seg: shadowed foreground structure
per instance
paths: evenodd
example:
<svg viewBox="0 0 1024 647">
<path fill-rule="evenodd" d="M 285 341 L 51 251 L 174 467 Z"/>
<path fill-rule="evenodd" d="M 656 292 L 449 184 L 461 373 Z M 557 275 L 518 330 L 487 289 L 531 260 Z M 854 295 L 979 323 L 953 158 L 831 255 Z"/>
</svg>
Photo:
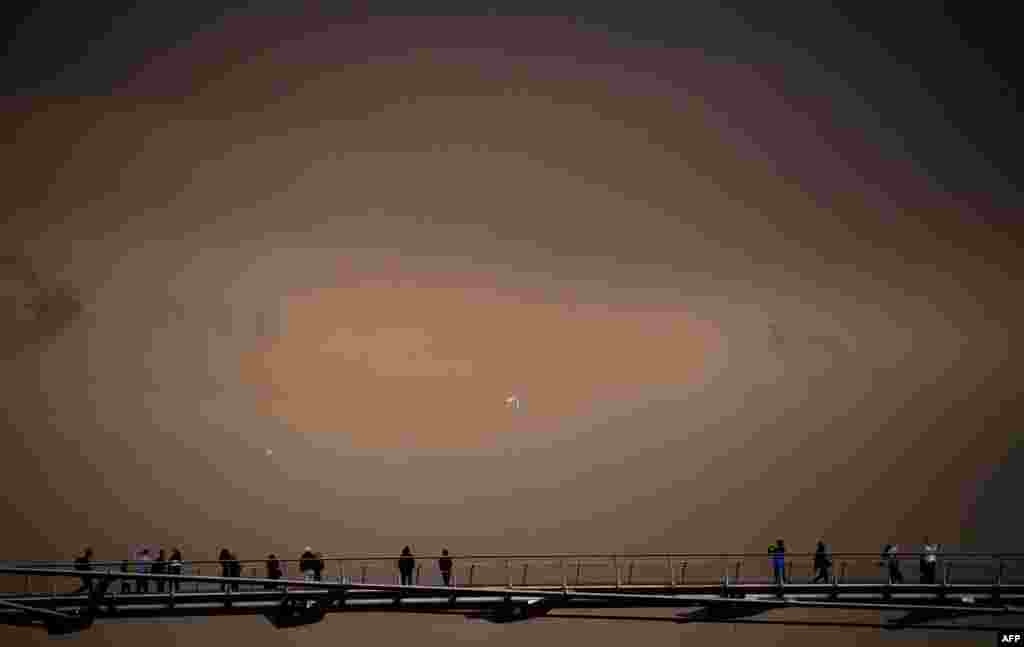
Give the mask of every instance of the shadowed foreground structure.
<svg viewBox="0 0 1024 647">
<path fill-rule="evenodd" d="M 0 599 L 0 621 L 13 626 L 44 628 L 51 635 L 67 635 L 88 629 L 96 622 L 261 614 L 278 630 L 320 623 L 328 613 L 380 612 L 461 615 L 497 623 L 522 622 L 546 618 L 693 623 L 758 623 L 816 627 L 968 632 L 1024 631 L 1020 616 L 1024 616 L 1024 568 L 1024 555 L 945 555 L 943 580 L 935 584 L 897 584 L 865 580 L 855 582 L 846 577 L 847 559 L 867 559 L 867 555 L 841 555 L 843 576 L 824 584 L 741 582 L 738 577 L 745 555 L 718 556 L 724 565 L 736 564 L 737 579 L 730 582 L 729 567 L 718 583 L 686 582 L 686 565 L 712 556 L 665 554 L 669 583 L 634 585 L 633 568 L 637 560 L 656 556 L 614 556 L 615 583 L 580 582 L 583 561 L 594 562 L 599 556 L 557 555 L 562 572 L 561 586 L 527 586 L 527 566 L 555 556 L 515 557 L 524 565 L 522 586 L 512 586 L 512 558 L 505 558 L 507 583 L 502 587 L 472 586 L 473 567 L 487 556 L 459 556 L 471 564 L 468 586 L 366 584 L 365 558 L 335 558 L 339 572 L 336 582 L 324 581 L 200 576 L 200 564 L 188 565 L 189 575 L 119 573 L 115 564 L 92 564 L 92 571 L 77 571 L 64 564 L 0 564 L 0 576 L 21 577 L 50 581 L 76 576 L 83 578 L 84 590 L 59 595 L 52 584 L 50 594 L 4 594 Z M 794 610 L 871 611 L 897 615 L 879 624 L 852 620 L 756 619 L 769 612 Z M 615 615 L 595 610 L 654 609 L 689 609 L 669 617 Z M 113 584 L 152 581 L 163 593 L 116 593 Z M 362 581 L 355 583 L 344 575 L 345 562 L 363 562 Z M 576 562 L 576 582 L 570 588 L 565 564 Z M 954 563 L 968 573 L 955 583 L 950 579 Z M 624 582 L 620 563 L 629 565 L 628 581 Z M 984 570 L 996 570 L 993 578 L 978 577 Z M 583 615 L 558 613 L 565 610 L 590 611 Z M 680 581 L 676 580 L 675 564 L 681 565 Z"/>
</svg>

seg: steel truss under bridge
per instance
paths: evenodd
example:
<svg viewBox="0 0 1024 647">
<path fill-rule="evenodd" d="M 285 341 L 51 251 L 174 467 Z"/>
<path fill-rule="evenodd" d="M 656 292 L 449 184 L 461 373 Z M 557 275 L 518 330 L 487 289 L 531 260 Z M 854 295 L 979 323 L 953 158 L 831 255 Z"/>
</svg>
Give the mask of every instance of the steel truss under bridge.
<svg viewBox="0 0 1024 647">
<path fill-rule="evenodd" d="M 877 627 L 891 629 L 981 631 L 1018 630 L 992 622 L 1024 614 L 1024 584 L 985 583 L 981 584 L 837 584 L 730 584 L 725 578 L 715 591 L 704 585 L 678 585 L 671 591 L 652 592 L 650 587 L 615 586 L 563 587 L 449 587 L 271 579 L 90 571 L 55 568 L 0 567 L 0 575 L 84 579 L 87 583 L 80 592 L 55 594 L 6 594 L 0 597 L 0 622 L 14 626 L 43 628 L 52 635 L 72 634 L 89 628 L 96 622 L 231 615 L 262 615 L 277 629 L 317 624 L 328 613 L 376 612 L 454 614 L 496 622 L 520 622 L 546 617 L 688 623 L 697 622 Z M 756 617 L 771 611 L 793 608 L 863 610 L 898 613 L 900 617 L 881 623 L 863 623 L 763 620 Z M 678 610 L 672 617 L 642 617 L 623 615 L 575 615 L 558 611 L 657 608 Z M 116 593 L 111 586 L 115 581 L 146 581 L 163 589 L 153 593 Z M 935 624 L 939 621 L 966 617 L 987 618 L 988 624 Z M 195 592 L 181 591 L 184 583 L 195 583 Z M 199 585 L 213 588 L 200 592 Z"/>
</svg>

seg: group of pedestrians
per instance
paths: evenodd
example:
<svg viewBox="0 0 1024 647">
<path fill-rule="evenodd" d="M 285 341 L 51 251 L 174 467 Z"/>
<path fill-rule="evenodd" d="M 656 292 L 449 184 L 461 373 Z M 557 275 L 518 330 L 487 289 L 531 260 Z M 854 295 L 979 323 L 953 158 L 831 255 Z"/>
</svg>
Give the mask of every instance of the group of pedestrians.
<svg viewBox="0 0 1024 647">
<path fill-rule="evenodd" d="M 155 555 L 145 546 L 122 563 L 120 572 L 182 575 L 183 561 L 180 548 L 174 547 L 169 556 L 163 548 L 157 549 Z M 925 536 L 920 557 L 921 584 L 935 584 L 937 577 L 938 555 L 941 546 L 932 543 Z M 298 567 L 306 581 L 322 581 L 325 564 L 322 554 L 307 546 L 299 556 Z M 788 584 L 785 541 L 780 538 L 768 548 L 774 584 Z M 882 551 L 880 565 L 887 568 L 889 582 L 903 584 L 899 546 L 895 544 L 886 544 Z M 813 564 L 815 575 L 811 583 L 829 582 L 832 563 L 824 541 L 818 539 Z M 414 573 L 416 569 L 416 559 L 409 546 L 404 546 L 397 561 L 401 586 L 414 585 Z M 240 578 L 242 574 L 241 562 L 231 550 L 225 547 L 220 549 L 218 557 L 221 567 L 221 575 L 226 578 Z M 447 549 L 443 549 L 437 563 L 444 586 L 452 586 L 453 561 Z M 285 570 L 281 560 L 271 552 L 265 562 L 267 580 L 277 580 L 285 577 Z M 121 579 L 121 593 L 131 593 L 134 580 L 137 593 L 149 593 L 149 582 L 146 578 Z M 92 571 L 93 549 L 87 546 L 75 560 L 75 570 Z M 181 582 L 156 579 L 155 592 L 162 593 L 167 590 L 178 591 Z M 91 591 L 91 578 L 83 576 L 83 584 L 75 593 Z M 239 583 L 222 583 L 222 590 L 238 591 Z M 265 588 L 274 589 L 279 585 L 267 584 Z"/>
<path fill-rule="evenodd" d="M 921 584 L 935 584 L 937 579 L 938 561 L 938 556 L 941 546 L 930 542 L 927 536 L 923 540 L 919 563 L 920 579 Z M 886 544 L 882 552 L 882 563 L 887 567 L 889 583 L 904 583 L 904 578 L 901 569 L 899 555 L 899 546 L 895 544 Z"/>
<path fill-rule="evenodd" d="M 774 544 L 770 545 L 768 550 L 775 584 L 787 584 L 789 579 L 786 569 L 786 549 L 784 540 L 780 538 Z M 829 582 L 832 561 L 827 551 L 826 545 L 822 539 L 818 539 L 814 556 L 813 567 L 816 574 L 811 583 Z"/>
<path fill-rule="evenodd" d="M 131 559 L 123 561 L 120 570 L 124 573 L 143 573 L 181 575 L 183 570 L 183 561 L 181 552 L 178 547 L 173 548 L 169 556 L 163 548 L 157 549 L 155 556 L 148 548 L 144 547 L 132 554 Z M 74 569 L 80 571 L 93 571 L 92 559 L 95 551 L 90 547 L 86 547 L 74 560 Z M 179 590 L 179 581 L 168 582 L 158 578 L 155 583 L 155 591 L 162 594 L 169 587 L 175 591 Z M 81 586 L 73 593 L 78 594 L 92 591 L 92 578 L 83 576 Z M 141 578 L 136 580 L 136 592 L 149 593 L 149 581 Z M 121 593 L 132 593 L 132 579 L 121 579 Z"/>
<path fill-rule="evenodd" d="M 940 545 L 931 543 L 926 535 L 923 539 L 919 565 L 921 584 L 935 584 L 937 577 L 938 556 Z M 890 583 L 904 583 L 904 577 L 902 573 L 899 546 L 890 542 L 882 550 L 880 566 L 886 566 Z M 774 583 L 779 584 L 788 584 L 788 574 L 786 573 L 785 544 L 781 538 L 768 548 Z M 823 540 L 818 539 L 813 564 L 815 575 L 811 583 L 829 582 L 832 563 Z"/>
</svg>

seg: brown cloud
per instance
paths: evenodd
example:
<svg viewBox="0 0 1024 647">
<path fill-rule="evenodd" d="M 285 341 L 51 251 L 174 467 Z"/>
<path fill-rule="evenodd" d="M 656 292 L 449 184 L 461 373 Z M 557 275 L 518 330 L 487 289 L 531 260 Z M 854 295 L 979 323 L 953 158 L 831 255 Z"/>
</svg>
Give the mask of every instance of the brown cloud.
<svg viewBox="0 0 1024 647">
<path fill-rule="evenodd" d="M 521 432 L 542 433 L 599 399 L 620 396 L 645 386 L 684 384 L 692 381 L 714 343 L 712 333 L 685 312 L 553 301 L 481 287 L 468 287 L 421 277 L 363 281 L 361 285 L 316 290 L 289 305 L 285 332 L 245 358 L 245 378 L 260 387 L 263 411 L 283 418 L 297 431 L 346 432 L 357 446 L 465 447 L 479 445 L 496 433 Z M 504 407 L 503 398 L 515 392 L 525 404 L 518 412 Z"/>
</svg>

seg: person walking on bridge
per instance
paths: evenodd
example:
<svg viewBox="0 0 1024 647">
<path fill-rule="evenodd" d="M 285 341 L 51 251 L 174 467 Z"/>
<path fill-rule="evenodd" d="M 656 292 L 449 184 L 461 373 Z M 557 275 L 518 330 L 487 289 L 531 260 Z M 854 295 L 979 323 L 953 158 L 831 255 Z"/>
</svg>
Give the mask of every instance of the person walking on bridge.
<svg viewBox="0 0 1024 647">
<path fill-rule="evenodd" d="M 441 557 L 438 562 L 439 569 L 441 574 L 444 586 L 447 587 L 451 586 L 451 575 L 453 566 L 453 562 L 449 555 L 449 551 L 446 549 L 442 549 L 441 553 Z"/>
<path fill-rule="evenodd" d="M 412 554 L 410 547 L 407 546 L 402 549 L 401 555 L 398 561 L 398 566 L 401 578 L 401 586 L 413 585 L 413 572 L 415 568 L 415 560 Z"/>
<path fill-rule="evenodd" d="M 819 538 L 814 558 L 814 567 L 817 573 L 812 583 L 816 583 L 823 582 L 827 583 L 829 578 L 829 569 L 832 561 L 828 559 L 825 543 Z"/>
</svg>

